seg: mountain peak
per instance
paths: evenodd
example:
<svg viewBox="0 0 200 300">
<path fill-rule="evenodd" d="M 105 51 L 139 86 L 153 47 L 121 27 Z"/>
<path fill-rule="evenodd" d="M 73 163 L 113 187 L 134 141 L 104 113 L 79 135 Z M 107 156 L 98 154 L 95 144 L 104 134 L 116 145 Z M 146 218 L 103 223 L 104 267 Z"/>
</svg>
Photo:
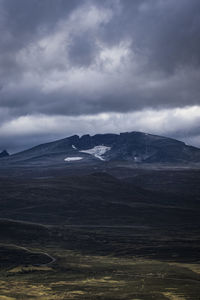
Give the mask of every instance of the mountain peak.
<svg viewBox="0 0 200 300">
<path fill-rule="evenodd" d="M 69 164 L 76 165 L 86 163 L 99 163 L 103 161 L 107 162 L 112 161 L 124 161 L 136 164 L 149 163 L 179 164 L 194 163 L 200 162 L 200 149 L 190 146 L 185 145 L 183 142 L 170 138 L 136 131 L 126 132 L 118 134 L 107 133 L 105 134 L 98 134 L 91 136 L 88 134 L 81 136 L 75 135 L 49 143 L 40 145 L 19 153 L 10 156 L 9 161 L 14 163 L 23 161 L 24 163 L 34 165 L 41 164 L 48 165 L 46 164 L 63 165 Z M 6 156 L 5 151 L 3 156 Z"/>
</svg>

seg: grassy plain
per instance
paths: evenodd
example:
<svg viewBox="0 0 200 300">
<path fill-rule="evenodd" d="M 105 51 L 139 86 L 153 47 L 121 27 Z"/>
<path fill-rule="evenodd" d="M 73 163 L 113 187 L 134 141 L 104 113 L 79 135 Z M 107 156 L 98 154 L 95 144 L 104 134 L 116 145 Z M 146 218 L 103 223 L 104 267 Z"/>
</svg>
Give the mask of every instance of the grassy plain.
<svg viewBox="0 0 200 300">
<path fill-rule="evenodd" d="M 200 174 L 199 170 L 161 171 L 128 169 L 124 170 L 125 178 L 117 178 L 103 172 L 90 175 L 23 178 L 11 177 L 13 178 L 1 177 L 0 185 L 0 300 L 69 300 L 73 299 L 100 300 L 200 300 L 200 224 L 199 217 L 200 211 L 199 186 Z M 114 169 L 112 175 L 116 173 L 122 175 L 122 170 Z"/>
</svg>

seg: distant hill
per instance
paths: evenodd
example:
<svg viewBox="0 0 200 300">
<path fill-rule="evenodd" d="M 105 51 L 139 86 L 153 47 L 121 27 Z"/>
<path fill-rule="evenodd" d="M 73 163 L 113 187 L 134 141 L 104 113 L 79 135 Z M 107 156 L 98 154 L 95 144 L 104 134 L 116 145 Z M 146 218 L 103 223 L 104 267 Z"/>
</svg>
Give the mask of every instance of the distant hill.
<svg viewBox="0 0 200 300">
<path fill-rule="evenodd" d="M 49 143 L 39 145 L 30 149 L 9 156 L 6 161 L 12 163 L 35 164 L 56 164 L 60 165 L 69 164 L 74 165 L 88 163 L 97 163 L 115 161 L 125 161 L 137 164 L 150 163 L 169 163 L 180 164 L 200 162 L 200 149 L 187 145 L 183 142 L 170 138 L 139 132 L 125 132 L 127 133 L 113 134 L 98 134 L 93 136 L 87 135 L 80 137 L 76 135 Z"/>
</svg>

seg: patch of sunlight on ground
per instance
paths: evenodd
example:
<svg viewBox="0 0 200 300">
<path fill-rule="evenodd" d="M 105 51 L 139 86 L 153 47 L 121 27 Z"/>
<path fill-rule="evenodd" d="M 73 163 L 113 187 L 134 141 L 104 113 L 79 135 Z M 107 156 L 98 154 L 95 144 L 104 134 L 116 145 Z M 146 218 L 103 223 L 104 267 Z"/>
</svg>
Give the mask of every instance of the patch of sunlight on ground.
<svg viewBox="0 0 200 300">
<path fill-rule="evenodd" d="M 57 300 L 64 299 L 60 297 L 55 295 L 54 294 L 50 288 L 42 284 L 33 285 L 25 281 L 10 281 L 8 282 L 4 281 L 0 281 L 0 287 L 1 291 L 0 293 L 1 293 L 5 294 L 0 297 L 0 300 L 8 300 L 23 299 L 27 299 L 31 298 L 45 300 Z M 6 295 L 13 293 L 16 295 L 16 298 L 11 298 Z M 24 297 L 26 296 L 27 298 Z"/>
<path fill-rule="evenodd" d="M 54 270 L 50 267 L 46 266 L 38 266 L 40 267 L 34 266 L 29 266 L 25 267 L 23 266 L 19 266 L 17 267 L 16 267 L 8 271 L 8 273 L 21 273 L 26 272 L 41 271 L 52 271 Z"/>
<path fill-rule="evenodd" d="M 77 296 L 85 295 L 87 293 L 82 291 L 76 290 L 74 291 L 72 291 L 65 293 L 65 296 L 75 298 Z"/>
<path fill-rule="evenodd" d="M 0 300 L 15 300 L 16 298 L 9 297 L 5 296 L 1 296 L 0 294 Z"/>
<path fill-rule="evenodd" d="M 70 281 L 62 281 L 56 282 L 51 284 L 51 286 L 60 285 L 93 285 L 99 284 L 99 283 L 112 285 L 115 284 L 120 285 L 124 285 L 125 283 L 125 281 L 112 280 L 110 277 L 103 277 L 98 279 L 96 278 L 89 278 L 84 280 Z"/>
<path fill-rule="evenodd" d="M 184 300 L 186 299 L 181 296 L 174 294 L 170 292 L 165 292 L 162 294 L 170 300 Z"/>
</svg>

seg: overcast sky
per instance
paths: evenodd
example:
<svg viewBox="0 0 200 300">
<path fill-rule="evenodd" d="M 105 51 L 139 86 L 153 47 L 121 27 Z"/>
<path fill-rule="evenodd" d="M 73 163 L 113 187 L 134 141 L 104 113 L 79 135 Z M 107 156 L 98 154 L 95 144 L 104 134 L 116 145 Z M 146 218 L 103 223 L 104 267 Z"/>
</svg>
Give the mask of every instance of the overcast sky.
<svg viewBox="0 0 200 300">
<path fill-rule="evenodd" d="M 55 0 L 0 0 L 0 148 L 14 152 L 45 142 L 75 134 L 135 131 L 143 131 L 177 138 L 193 145 L 200 146 L 200 0 Z"/>
</svg>

